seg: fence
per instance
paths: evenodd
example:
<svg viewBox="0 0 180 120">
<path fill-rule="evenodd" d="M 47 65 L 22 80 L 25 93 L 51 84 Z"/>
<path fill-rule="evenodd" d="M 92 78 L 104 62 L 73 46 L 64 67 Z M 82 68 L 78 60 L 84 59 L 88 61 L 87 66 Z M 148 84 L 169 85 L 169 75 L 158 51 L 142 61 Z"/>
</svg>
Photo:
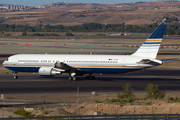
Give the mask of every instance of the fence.
<svg viewBox="0 0 180 120">
<path fill-rule="evenodd" d="M 81 95 L 81 99 L 77 102 L 77 95 L 67 95 L 65 98 L 64 95 L 54 94 L 53 95 L 44 93 L 46 94 L 30 95 L 18 95 L 14 96 L 8 95 L 4 96 L 7 98 L 4 100 L 0 100 L 0 118 L 6 118 L 9 116 L 16 117 L 20 117 L 13 114 L 13 112 L 19 108 L 24 109 L 24 107 L 29 108 L 34 110 L 27 111 L 29 112 L 35 116 L 41 115 L 48 116 L 56 115 L 57 116 L 64 116 L 85 115 L 94 115 L 98 113 L 98 115 L 102 115 L 133 114 L 180 114 L 180 102 L 178 101 L 173 101 L 167 102 L 167 100 L 154 100 L 153 104 L 150 100 L 135 100 L 130 103 L 125 102 L 127 103 L 114 102 L 116 103 L 107 102 L 103 103 L 106 98 L 114 98 L 112 94 L 112 96 L 108 94 L 106 96 L 102 96 L 101 94 L 94 96 L 86 96 L 86 94 Z M 95 100 L 99 100 L 101 102 L 96 103 Z M 23 100 L 18 100 L 21 99 Z"/>
<path fill-rule="evenodd" d="M 136 119 L 155 119 L 153 120 L 159 119 L 163 119 L 167 120 L 172 119 L 180 119 L 180 114 L 135 114 L 137 115 L 132 114 L 130 115 L 99 115 L 95 116 L 95 115 L 77 116 L 63 116 L 47 117 L 31 117 L 27 118 L 23 117 L 11 118 L 0 118 L 0 120 L 53 120 L 66 119 L 70 120 L 68 119 L 74 120 L 72 119 L 79 120 L 93 120 L 91 119 L 97 120 L 95 119 L 101 120 L 105 119 L 110 120 L 124 120 L 129 119 L 127 120 Z"/>
<path fill-rule="evenodd" d="M 159 115 L 160 117 L 161 113 L 163 115 L 170 115 L 168 114 L 180 116 L 178 110 L 179 112 L 180 107 L 178 105 L 171 108 L 170 106 L 166 106 L 166 107 L 161 109 L 161 106 L 156 108 L 151 106 L 143 106 L 145 107 L 137 106 L 136 107 L 130 106 L 121 106 L 121 107 L 118 105 L 116 106 L 112 104 L 108 104 L 101 106 L 103 104 L 93 104 L 79 103 L 79 105 L 75 104 L 59 105 L 48 105 L 36 107 L 37 106 L 32 107 L 33 109 L 37 109 L 32 113 L 37 113 L 33 116 L 43 115 L 46 116 L 53 116 L 51 115 L 58 116 L 76 116 L 82 115 L 80 116 L 89 115 L 118 115 L 118 113 L 121 117 L 124 115 L 138 116 L 139 115 L 145 116 L 149 114 L 150 114 L 153 116 Z M 14 117 L 15 118 L 19 116 L 13 116 L 13 113 L 9 113 L 7 109 L 9 108 L 3 108 L 3 111 L 1 108 L 0 117 L 2 117 L 4 119 L 10 116 Z M 52 120 L 50 119 L 49 119 L 47 120 Z M 27 108 L 29 108 L 28 106 Z M 123 115 L 120 115 L 121 114 Z"/>
<path fill-rule="evenodd" d="M 41 101 L 43 102 L 29 102 L 25 105 L 23 104 L 19 104 L 13 105 L 13 104 L 2 106 L 4 105 L 1 105 L 0 112 L 0 117 L 4 117 L 5 118 L 9 116 L 9 115 L 13 116 L 12 115 L 5 112 L 8 112 L 10 108 L 11 110 L 13 107 L 13 110 L 20 108 L 24 109 L 23 108 L 25 107 L 33 109 L 31 112 L 33 111 L 37 113 L 38 111 L 38 114 L 35 114 L 35 116 L 39 114 L 45 114 L 50 115 L 48 114 L 59 116 L 61 116 L 82 115 L 94 115 L 94 112 L 100 112 L 101 115 L 105 115 L 124 114 L 179 114 L 180 112 L 180 103 L 168 103 L 166 102 L 162 103 L 156 102 L 155 104 L 147 105 L 144 103 L 139 104 L 141 105 L 137 105 L 140 103 L 133 103 L 131 106 L 131 103 L 124 103 L 127 105 L 124 105 L 120 106 L 119 103 L 88 103 L 84 102 L 78 103 L 65 102 L 67 103 L 59 102 L 56 103 L 52 102 L 45 102 Z"/>
</svg>

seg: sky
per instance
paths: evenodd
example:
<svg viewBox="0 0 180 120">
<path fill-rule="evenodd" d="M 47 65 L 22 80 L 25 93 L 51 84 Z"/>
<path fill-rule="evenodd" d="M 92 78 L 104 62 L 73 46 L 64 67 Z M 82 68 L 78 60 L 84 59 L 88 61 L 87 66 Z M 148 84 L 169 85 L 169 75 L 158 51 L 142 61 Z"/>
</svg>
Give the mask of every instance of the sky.
<svg viewBox="0 0 180 120">
<path fill-rule="evenodd" d="M 96 3 L 109 4 L 124 3 L 136 2 L 140 1 L 147 2 L 153 1 L 151 2 L 156 1 L 158 0 L 149 0 L 143 1 L 145 0 L 0 0 L 0 4 L 4 3 L 5 4 L 14 4 L 18 5 L 31 6 L 37 6 L 41 5 L 50 4 L 54 2 L 54 3 L 59 2 L 71 2 L 76 3 L 74 2 L 85 3 Z"/>
</svg>

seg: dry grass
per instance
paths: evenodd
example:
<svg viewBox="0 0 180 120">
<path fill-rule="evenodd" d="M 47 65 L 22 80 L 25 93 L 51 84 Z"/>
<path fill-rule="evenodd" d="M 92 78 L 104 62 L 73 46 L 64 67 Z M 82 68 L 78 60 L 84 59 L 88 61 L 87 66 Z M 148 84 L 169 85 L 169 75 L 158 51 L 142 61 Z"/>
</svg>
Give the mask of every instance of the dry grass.
<svg viewBox="0 0 180 120">
<path fill-rule="evenodd" d="M 174 9 L 151 10 L 135 10 L 133 11 L 129 9 L 130 10 L 121 10 L 120 13 L 118 9 L 107 10 L 109 9 L 97 10 L 89 9 L 89 12 L 83 12 L 86 11 L 87 7 L 83 6 L 76 7 L 72 7 L 72 9 L 66 7 L 60 6 L 62 7 L 53 7 L 46 9 L 41 9 L 33 11 L 26 12 L 20 11 L 22 12 L 6 12 L 0 13 L 3 17 L 14 17 L 18 19 L 8 19 L 4 23 L 11 24 L 28 24 L 28 22 L 28 21 L 23 20 L 17 18 L 21 16 L 27 17 L 31 17 L 35 19 L 33 19 L 29 18 L 32 20 L 32 23 L 29 23 L 31 25 L 41 24 L 40 23 L 44 24 L 59 25 L 57 24 L 66 25 L 78 25 L 84 23 L 86 18 L 88 23 L 94 23 L 111 24 L 115 24 L 124 22 L 127 24 L 139 25 L 148 24 L 161 21 L 163 17 L 167 17 L 171 18 L 172 17 L 176 17 L 180 19 L 180 14 L 179 12 L 180 8 Z M 35 20 L 37 20 L 41 21 L 39 23 Z"/>
<path fill-rule="evenodd" d="M 130 43 L 142 43 L 146 40 L 142 39 L 83 39 L 83 37 L 82 35 L 82 39 L 38 39 L 38 41 L 42 41 L 40 40 L 45 41 L 66 41 L 81 42 L 115 42 Z M 0 40 L 16 40 L 17 42 L 17 39 L 15 38 L 0 38 Z M 22 38 L 24 39 L 19 38 L 18 40 L 36 40 L 37 42 L 37 39 L 26 39 Z"/>
<path fill-rule="evenodd" d="M 38 38 L 38 41 L 42 41 L 40 40 L 45 41 L 66 41 L 81 42 L 110 42 L 110 43 L 114 42 L 117 43 L 115 42 L 124 43 L 141 43 L 141 44 L 147 39 L 83 39 L 83 36 L 81 37 L 82 39 L 42 39 Z M 178 45 L 179 41 L 178 39 L 163 39 L 162 44 L 175 44 L 177 43 Z M 0 40 L 16 40 L 17 42 L 17 39 L 15 38 L 0 38 Z M 31 39 L 19 38 L 18 40 L 33 40 L 37 41 L 37 39 Z M 97 33 L 92 33 L 95 34 Z M 64 32 L 63 34 L 65 34 Z"/>
<path fill-rule="evenodd" d="M 169 68 L 180 69 L 180 63 L 179 59 L 180 61 L 180 56 L 174 55 L 165 55 L 161 56 L 163 55 L 159 55 L 158 54 L 157 59 L 161 60 L 166 59 L 179 58 L 178 60 L 170 61 L 166 62 L 163 64 L 159 66 L 156 67 L 158 68 L 165 68 L 163 69 Z"/>
<path fill-rule="evenodd" d="M 80 93 L 80 101 L 81 103 L 76 104 L 77 100 L 77 95 L 73 93 L 59 93 L 49 94 L 43 93 L 45 94 L 28 94 L 20 95 L 22 94 L 16 95 L 5 95 L 5 98 L 10 98 L 5 100 L 9 101 L 13 101 L 15 103 L 20 100 L 23 104 L 25 99 L 26 101 L 27 99 L 27 103 L 35 102 L 40 103 L 44 101 L 47 103 L 55 103 L 51 105 L 45 104 L 47 105 L 43 105 L 43 104 L 32 106 L 36 109 L 31 112 L 31 113 L 36 115 L 41 114 L 45 116 L 50 116 L 55 115 L 59 116 L 72 115 L 93 115 L 93 112 L 98 111 L 100 111 L 102 115 L 103 114 L 135 114 L 171 114 L 169 113 L 175 114 L 179 113 L 180 107 L 179 108 L 180 104 L 178 99 L 177 102 L 170 103 L 172 102 L 168 102 L 168 97 L 171 97 L 170 96 L 174 98 L 179 96 L 179 93 L 168 93 L 163 100 L 154 100 L 154 104 L 146 105 L 148 104 L 146 103 L 151 101 L 151 99 L 145 100 L 133 100 L 132 103 L 123 103 L 120 107 L 120 102 L 115 102 L 113 103 L 105 101 L 108 99 L 117 98 L 116 93 L 99 93 L 95 96 L 92 96 L 91 93 Z M 144 98 L 146 94 L 145 92 L 144 92 L 140 94 L 135 92 L 134 96 L 140 99 Z M 19 108 L 9 108 L 11 107 L 4 109 L 7 111 L 12 112 Z M 95 103 L 95 99 L 99 101 L 99 103 Z M 65 100 L 66 104 L 64 106 L 64 102 Z M 46 114 L 44 111 L 47 111 Z M 43 111 L 42 110 L 41 108 L 43 108 Z"/>
<path fill-rule="evenodd" d="M 70 26 L 77 25 L 81 25 L 83 23 L 75 22 L 67 23 L 63 22 L 65 23 L 52 23 L 50 24 L 54 26 L 59 25 Z"/>
<path fill-rule="evenodd" d="M 147 20 L 149 19 L 142 18 L 142 19 L 128 20 L 122 21 L 125 22 L 127 24 L 128 24 L 135 25 L 133 24 L 137 25 L 148 24 L 146 23 L 151 24 L 154 22 Z"/>
<path fill-rule="evenodd" d="M 86 10 L 80 9 L 75 9 L 73 10 L 66 10 L 69 12 L 81 12 Z"/>
<path fill-rule="evenodd" d="M 1 66 L 0 67 L 0 74 L 10 74 L 13 73 L 9 70 Z"/>
</svg>

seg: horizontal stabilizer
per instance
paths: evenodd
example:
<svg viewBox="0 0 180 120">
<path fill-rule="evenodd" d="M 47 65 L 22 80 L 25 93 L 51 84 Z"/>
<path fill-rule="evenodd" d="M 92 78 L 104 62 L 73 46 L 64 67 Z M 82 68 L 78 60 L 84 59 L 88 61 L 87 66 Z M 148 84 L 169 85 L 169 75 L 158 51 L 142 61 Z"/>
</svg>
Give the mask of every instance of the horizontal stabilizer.
<svg viewBox="0 0 180 120">
<path fill-rule="evenodd" d="M 179 59 L 180 58 L 171 58 L 173 59 L 168 59 L 160 60 L 163 62 L 171 61 Z"/>
</svg>

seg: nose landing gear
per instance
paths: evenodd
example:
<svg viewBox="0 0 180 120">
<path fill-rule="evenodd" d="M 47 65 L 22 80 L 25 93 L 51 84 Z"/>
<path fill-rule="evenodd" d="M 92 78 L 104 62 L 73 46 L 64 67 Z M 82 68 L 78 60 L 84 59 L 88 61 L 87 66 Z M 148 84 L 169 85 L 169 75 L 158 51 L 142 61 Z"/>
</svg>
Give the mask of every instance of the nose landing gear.
<svg viewBox="0 0 180 120">
<path fill-rule="evenodd" d="M 18 76 L 16 75 L 14 75 L 14 79 L 18 79 Z"/>
<path fill-rule="evenodd" d="M 12 78 L 17 79 L 18 79 L 18 77 L 16 73 L 18 73 L 16 71 L 12 71 L 14 77 Z"/>
</svg>

